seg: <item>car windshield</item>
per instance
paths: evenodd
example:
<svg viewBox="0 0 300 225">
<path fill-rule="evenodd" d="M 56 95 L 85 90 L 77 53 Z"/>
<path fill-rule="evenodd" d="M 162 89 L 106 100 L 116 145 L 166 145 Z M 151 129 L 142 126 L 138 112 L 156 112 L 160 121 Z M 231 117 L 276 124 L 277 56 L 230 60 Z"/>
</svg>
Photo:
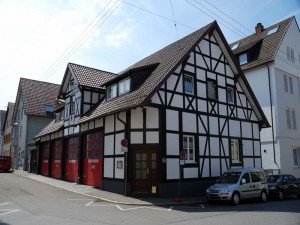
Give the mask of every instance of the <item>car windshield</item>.
<svg viewBox="0 0 300 225">
<path fill-rule="evenodd" d="M 217 183 L 221 184 L 219 183 L 237 183 L 241 174 L 241 172 L 227 172 L 223 174 L 217 182 Z"/>
<path fill-rule="evenodd" d="M 272 176 L 268 176 L 267 181 L 269 183 L 275 183 L 280 182 L 280 178 L 282 178 L 278 175 L 270 175 Z"/>
</svg>

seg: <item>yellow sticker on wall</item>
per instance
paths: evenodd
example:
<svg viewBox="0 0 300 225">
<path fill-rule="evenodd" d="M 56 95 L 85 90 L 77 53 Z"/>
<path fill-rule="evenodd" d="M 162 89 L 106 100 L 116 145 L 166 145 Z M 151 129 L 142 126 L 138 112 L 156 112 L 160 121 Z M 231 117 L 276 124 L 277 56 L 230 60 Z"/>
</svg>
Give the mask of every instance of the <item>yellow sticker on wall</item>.
<svg viewBox="0 0 300 225">
<path fill-rule="evenodd" d="M 156 186 L 152 186 L 152 192 L 151 190 L 152 194 L 158 193 L 157 192 L 157 187 Z"/>
</svg>

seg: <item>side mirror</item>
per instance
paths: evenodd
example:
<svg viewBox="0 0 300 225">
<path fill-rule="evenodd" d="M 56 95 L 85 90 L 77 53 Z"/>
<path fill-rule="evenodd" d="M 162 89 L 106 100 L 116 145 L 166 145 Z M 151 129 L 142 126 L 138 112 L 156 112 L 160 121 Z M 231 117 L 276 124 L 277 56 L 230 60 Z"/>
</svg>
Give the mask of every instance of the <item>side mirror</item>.
<svg viewBox="0 0 300 225">
<path fill-rule="evenodd" d="M 241 183 L 244 184 L 246 184 L 246 179 L 242 179 Z"/>
</svg>

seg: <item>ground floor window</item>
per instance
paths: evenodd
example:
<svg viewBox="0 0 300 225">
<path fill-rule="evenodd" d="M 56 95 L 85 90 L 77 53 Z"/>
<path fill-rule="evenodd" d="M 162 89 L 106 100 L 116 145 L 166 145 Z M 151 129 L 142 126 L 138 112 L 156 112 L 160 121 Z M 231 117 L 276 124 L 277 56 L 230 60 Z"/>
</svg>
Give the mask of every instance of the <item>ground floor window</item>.
<svg viewBox="0 0 300 225">
<path fill-rule="evenodd" d="M 300 167 L 300 148 L 294 148 L 293 151 L 294 165 L 295 166 Z"/>
<path fill-rule="evenodd" d="M 231 157 L 231 163 L 234 164 L 241 164 L 241 160 L 240 141 L 239 139 L 231 139 L 230 145 Z"/>
<path fill-rule="evenodd" d="M 183 150 L 186 154 L 186 158 L 185 162 L 188 163 L 194 163 L 195 161 L 195 145 L 194 136 L 190 136 L 184 135 L 183 138 Z"/>
</svg>

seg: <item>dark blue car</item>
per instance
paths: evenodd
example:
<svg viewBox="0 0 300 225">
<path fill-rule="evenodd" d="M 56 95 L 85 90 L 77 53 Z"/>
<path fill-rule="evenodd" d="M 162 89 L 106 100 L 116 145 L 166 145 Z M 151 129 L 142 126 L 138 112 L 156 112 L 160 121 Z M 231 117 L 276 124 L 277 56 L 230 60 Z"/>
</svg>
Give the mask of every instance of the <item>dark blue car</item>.
<svg viewBox="0 0 300 225">
<path fill-rule="evenodd" d="M 277 175 L 271 175 L 267 177 L 268 186 L 269 190 L 269 197 L 279 199 L 277 200 L 282 200 L 285 198 L 283 197 L 291 196 L 295 196 L 299 198 L 300 198 L 300 181 L 296 179 L 293 175 L 285 174 L 279 174 Z"/>
</svg>

